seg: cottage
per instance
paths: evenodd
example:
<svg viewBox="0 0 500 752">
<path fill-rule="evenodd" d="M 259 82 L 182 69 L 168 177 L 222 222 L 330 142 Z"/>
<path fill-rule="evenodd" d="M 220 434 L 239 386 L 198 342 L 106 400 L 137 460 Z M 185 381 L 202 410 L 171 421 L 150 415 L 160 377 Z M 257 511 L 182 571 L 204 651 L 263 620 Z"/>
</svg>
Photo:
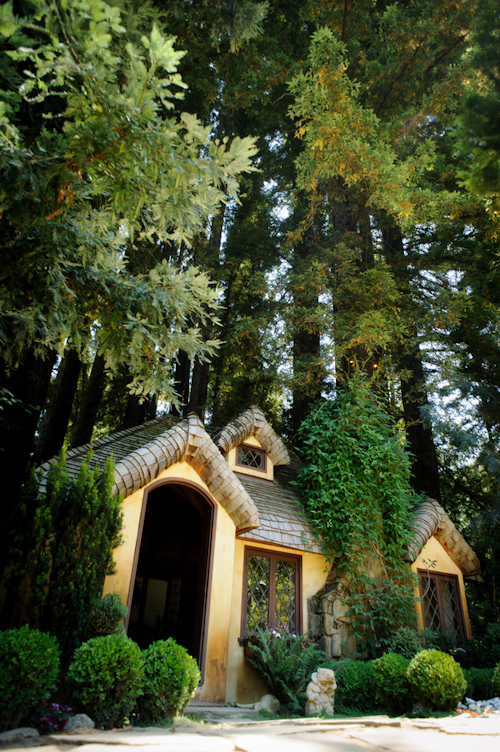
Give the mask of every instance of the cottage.
<svg viewBox="0 0 500 752">
<path fill-rule="evenodd" d="M 118 591 L 128 607 L 127 633 L 142 646 L 171 635 L 197 658 L 202 677 L 197 696 L 204 701 L 248 703 L 257 699 L 267 690 L 260 676 L 244 659 L 245 637 L 259 625 L 280 625 L 297 634 L 308 629 L 329 655 L 339 657 L 352 649 L 342 596 L 342 583 L 327 579 L 327 563 L 301 510 L 298 493 L 290 483 L 298 470 L 299 460 L 289 453 L 258 407 L 250 408 L 212 438 L 194 413 L 179 421 L 168 415 L 93 443 L 93 462 L 102 466 L 111 454 L 115 461 L 115 490 L 124 496 L 124 543 L 115 551 L 116 574 L 106 579 L 104 592 Z M 463 637 L 471 637 L 463 579 L 479 575 L 479 561 L 439 504 L 429 499 L 420 506 L 415 522 L 414 544 L 405 553 L 413 571 L 419 576 L 421 603 L 417 604 L 421 624 Z M 84 446 L 68 452 L 68 469 L 75 474 L 90 447 Z"/>
</svg>

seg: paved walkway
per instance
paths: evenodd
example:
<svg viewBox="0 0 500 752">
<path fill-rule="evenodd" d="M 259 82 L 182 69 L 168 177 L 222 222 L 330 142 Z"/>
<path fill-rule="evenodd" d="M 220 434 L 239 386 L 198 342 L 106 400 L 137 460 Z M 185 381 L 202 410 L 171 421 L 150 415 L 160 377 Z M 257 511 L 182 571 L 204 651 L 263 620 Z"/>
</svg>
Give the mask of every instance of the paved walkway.
<svg viewBox="0 0 500 752">
<path fill-rule="evenodd" d="M 171 728 L 125 729 L 108 732 L 96 731 L 84 733 L 62 734 L 39 738 L 44 746 L 43 752 L 69 752 L 78 748 L 78 752 L 359 752 L 369 750 L 375 752 L 500 752 L 500 716 L 469 718 L 463 717 L 418 720 L 396 719 L 380 716 L 345 719 L 302 719 L 269 721 L 237 719 L 231 712 L 220 718 L 218 722 L 181 719 Z M 29 747 L 34 743 L 27 741 L 21 745 L 26 751 L 41 752 L 40 747 Z"/>
</svg>

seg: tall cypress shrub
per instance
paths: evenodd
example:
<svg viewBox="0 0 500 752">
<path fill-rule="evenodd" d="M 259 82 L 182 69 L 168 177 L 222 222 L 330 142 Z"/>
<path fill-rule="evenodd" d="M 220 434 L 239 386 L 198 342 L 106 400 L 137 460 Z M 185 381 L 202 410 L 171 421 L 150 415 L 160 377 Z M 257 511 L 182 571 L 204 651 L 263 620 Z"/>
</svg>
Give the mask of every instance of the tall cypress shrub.
<svg viewBox="0 0 500 752">
<path fill-rule="evenodd" d="M 24 490 L 20 523 L 16 534 L 12 558 L 12 568 L 7 587 L 16 591 L 20 599 L 14 620 L 14 627 L 26 623 L 48 632 L 57 637 L 63 657 L 70 656 L 79 644 L 82 629 L 90 613 L 100 601 L 105 577 L 114 572 L 113 549 L 120 544 L 122 523 L 121 498 L 112 494 L 114 465 L 108 461 L 99 480 L 99 469 L 90 470 L 90 454 L 82 465 L 76 479 L 70 478 L 67 471 L 65 451 L 58 460 L 52 464 L 41 487 L 39 474 L 34 473 Z"/>
</svg>

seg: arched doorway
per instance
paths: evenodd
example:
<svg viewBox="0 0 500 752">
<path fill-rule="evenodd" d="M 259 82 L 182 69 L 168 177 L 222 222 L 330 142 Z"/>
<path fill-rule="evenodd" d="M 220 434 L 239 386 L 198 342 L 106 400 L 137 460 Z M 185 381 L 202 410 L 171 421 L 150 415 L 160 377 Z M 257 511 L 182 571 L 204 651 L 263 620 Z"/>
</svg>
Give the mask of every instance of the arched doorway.
<svg viewBox="0 0 500 752">
<path fill-rule="evenodd" d="M 150 487 L 144 500 L 129 601 L 128 635 L 144 648 L 156 640 L 172 637 L 196 658 L 203 674 L 203 668 L 208 614 L 211 567 L 216 506 L 206 493 L 192 484 L 175 481 Z"/>
</svg>

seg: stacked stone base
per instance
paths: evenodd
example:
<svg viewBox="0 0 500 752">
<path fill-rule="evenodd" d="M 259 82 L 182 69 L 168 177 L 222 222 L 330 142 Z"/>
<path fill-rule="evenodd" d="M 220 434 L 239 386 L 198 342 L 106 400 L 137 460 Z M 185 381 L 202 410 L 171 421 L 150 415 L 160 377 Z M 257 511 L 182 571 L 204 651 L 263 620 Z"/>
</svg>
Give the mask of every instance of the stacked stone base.
<svg viewBox="0 0 500 752">
<path fill-rule="evenodd" d="M 346 615 L 348 608 L 346 602 L 349 592 L 343 579 L 328 582 L 316 595 L 308 599 L 308 615 L 309 639 L 313 642 L 317 643 L 319 648 L 325 653 L 328 659 L 354 658 L 356 653 L 356 644 Z"/>
</svg>

